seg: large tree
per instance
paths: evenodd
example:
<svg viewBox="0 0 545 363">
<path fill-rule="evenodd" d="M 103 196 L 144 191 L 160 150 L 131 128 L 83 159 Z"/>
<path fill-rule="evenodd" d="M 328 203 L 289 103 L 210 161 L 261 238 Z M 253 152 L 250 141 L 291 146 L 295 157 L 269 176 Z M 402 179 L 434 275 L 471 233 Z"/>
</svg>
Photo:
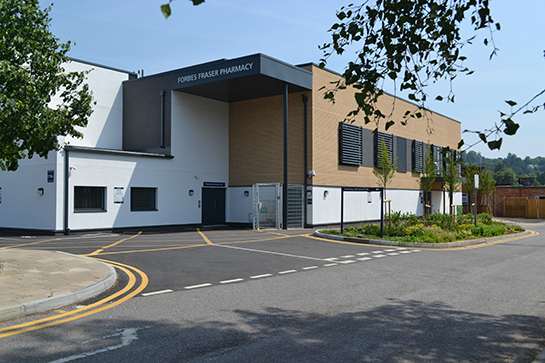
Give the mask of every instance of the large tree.
<svg viewBox="0 0 545 363">
<path fill-rule="evenodd" d="M 363 3 L 350 5 L 342 8 L 337 13 L 338 22 L 331 27 L 332 41 L 321 46 L 324 53 L 321 65 L 325 66 L 328 58 L 334 54 L 343 54 L 350 46 L 358 49 L 356 58 L 349 63 L 343 74 L 344 81 L 337 82 L 326 94 L 326 98 L 333 99 L 337 91 L 351 86 L 357 89 L 355 96 L 357 107 L 347 115 L 347 121 L 362 112 L 366 123 L 384 120 L 387 129 L 398 120 L 391 120 L 391 114 L 377 107 L 377 101 L 383 93 L 382 89 L 384 82 L 391 81 L 397 91 L 408 91 L 408 98 L 419 104 L 420 109 L 414 112 L 406 111 L 403 125 L 411 117 L 426 117 L 426 102 L 430 99 L 453 101 L 452 82 L 458 75 L 473 73 L 464 64 L 463 48 L 470 43 L 474 37 L 468 39 L 462 38 L 462 29 L 468 22 L 475 32 L 482 30 L 487 32 L 483 43 L 491 46 L 491 57 L 497 53 L 492 34 L 500 29 L 500 24 L 493 20 L 490 13 L 489 0 L 364 0 Z M 500 122 L 489 129 L 476 131 L 481 141 L 487 143 L 491 150 L 501 148 L 502 134 L 514 135 L 519 127 L 512 119 L 519 112 L 529 113 L 537 111 L 541 106 L 532 107 L 531 103 L 538 97 L 544 94 L 545 89 L 521 107 L 511 100 L 506 101 L 511 108 L 510 112 L 500 113 Z M 451 84 L 447 94 L 428 95 L 427 86 L 442 79 L 448 80 Z"/>
<path fill-rule="evenodd" d="M 0 0 L 0 170 L 16 170 L 21 159 L 35 156 L 46 157 L 50 151 L 61 149 L 57 136 L 67 136 L 82 137 L 82 133 L 75 128 L 87 126 L 88 118 L 92 112 L 92 96 L 85 82 L 85 72 L 65 72 L 62 65 L 70 60 L 66 55 L 70 48 L 70 43 L 61 43 L 50 31 L 49 8 L 41 9 L 38 0 Z M 58 101 L 53 104 L 51 99 L 55 96 Z"/>
</svg>

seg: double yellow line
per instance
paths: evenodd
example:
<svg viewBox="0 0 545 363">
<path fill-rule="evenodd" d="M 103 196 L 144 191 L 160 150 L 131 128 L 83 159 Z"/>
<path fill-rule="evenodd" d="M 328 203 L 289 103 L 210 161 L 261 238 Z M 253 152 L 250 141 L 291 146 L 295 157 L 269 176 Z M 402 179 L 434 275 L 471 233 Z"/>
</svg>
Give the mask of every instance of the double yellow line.
<svg viewBox="0 0 545 363">
<path fill-rule="evenodd" d="M 116 262 L 94 258 L 97 260 L 110 264 L 126 273 L 129 278 L 128 284 L 121 290 L 101 300 L 87 306 L 68 312 L 63 313 L 58 315 L 8 327 L 0 328 L 0 338 L 16 335 L 49 327 L 69 322 L 100 312 L 118 305 L 130 299 L 140 293 L 147 285 L 149 280 L 146 274 L 137 268 Z M 131 291 L 138 281 L 133 271 L 140 276 L 140 285 Z M 103 305 L 119 297 L 122 297 L 117 300 L 107 305 Z"/>
</svg>

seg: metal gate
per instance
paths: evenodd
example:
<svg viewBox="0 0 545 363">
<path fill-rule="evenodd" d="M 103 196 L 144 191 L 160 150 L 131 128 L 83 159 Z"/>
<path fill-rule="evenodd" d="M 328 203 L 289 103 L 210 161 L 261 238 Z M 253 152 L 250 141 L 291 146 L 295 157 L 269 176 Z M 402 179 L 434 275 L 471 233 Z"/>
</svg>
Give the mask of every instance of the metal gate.
<svg viewBox="0 0 545 363">
<path fill-rule="evenodd" d="M 271 228 L 282 229 L 282 185 L 278 183 L 258 183 L 253 186 L 253 229 Z M 304 192 L 304 186 L 300 185 L 288 185 L 288 228 L 304 228 Z"/>
</svg>

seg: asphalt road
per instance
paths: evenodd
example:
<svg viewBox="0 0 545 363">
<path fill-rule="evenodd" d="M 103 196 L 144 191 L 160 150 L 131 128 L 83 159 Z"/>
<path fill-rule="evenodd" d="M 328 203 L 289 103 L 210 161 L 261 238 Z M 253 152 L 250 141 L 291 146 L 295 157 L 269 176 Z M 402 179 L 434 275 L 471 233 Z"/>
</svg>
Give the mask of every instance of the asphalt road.
<svg viewBox="0 0 545 363">
<path fill-rule="evenodd" d="M 436 251 L 392 248 L 326 241 L 309 237 L 307 231 L 189 231 L 181 233 L 156 233 L 65 237 L 24 241 L 28 248 L 56 249 L 111 261 L 119 266 L 132 266 L 144 272 L 149 281 L 143 291 L 110 309 L 106 302 L 101 311 L 72 321 L 0 339 L 0 362 L 306 362 L 530 362 L 541 350 L 545 341 L 545 283 L 543 265 L 545 258 L 545 224 L 535 223 L 524 227 L 540 232 L 538 236 L 480 247 Z M 29 322 L 40 317 L 31 317 L 9 323 L 14 324 Z M 118 290 L 130 279 L 124 276 Z"/>
</svg>

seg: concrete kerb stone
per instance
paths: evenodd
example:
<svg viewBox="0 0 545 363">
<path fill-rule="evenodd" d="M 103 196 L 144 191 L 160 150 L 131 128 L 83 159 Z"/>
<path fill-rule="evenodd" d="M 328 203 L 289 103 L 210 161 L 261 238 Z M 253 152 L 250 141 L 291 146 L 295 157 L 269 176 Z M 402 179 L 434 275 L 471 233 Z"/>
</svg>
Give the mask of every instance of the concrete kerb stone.
<svg viewBox="0 0 545 363">
<path fill-rule="evenodd" d="M 503 240 L 511 238 L 515 236 L 524 236 L 529 235 L 533 232 L 528 231 L 496 237 L 492 237 L 469 240 L 441 243 L 404 242 L 368 239 L 353 237 L 348 237 L 325 234 L 318 230 L 314 232 L 315 236 L 322 238 L 347 242 L 387 246 L 408 247 L 421 248 L 442 249 L 449 248 L 462 247 Z"/>
<path fill-rule="evenodd" d="M 80 289 L 60 295 L 25 303 L 18 304 L 0 309 L 0 321 L 3 321 L 18 318 L 27 315 L 44 312 L 51 310 L 56 309 L 82 301 L 97 295 L 105 291 L 114 285 L 117 279 L 117 273 L 113 267 L 101 261 L 91 260 L 94 262 L 102 264 L 107 267 L 109 271 L 106 277 L 96 283 Z M 88 258 L 59 251 L 55 252 L 88 260 Z"/>
</svg>

